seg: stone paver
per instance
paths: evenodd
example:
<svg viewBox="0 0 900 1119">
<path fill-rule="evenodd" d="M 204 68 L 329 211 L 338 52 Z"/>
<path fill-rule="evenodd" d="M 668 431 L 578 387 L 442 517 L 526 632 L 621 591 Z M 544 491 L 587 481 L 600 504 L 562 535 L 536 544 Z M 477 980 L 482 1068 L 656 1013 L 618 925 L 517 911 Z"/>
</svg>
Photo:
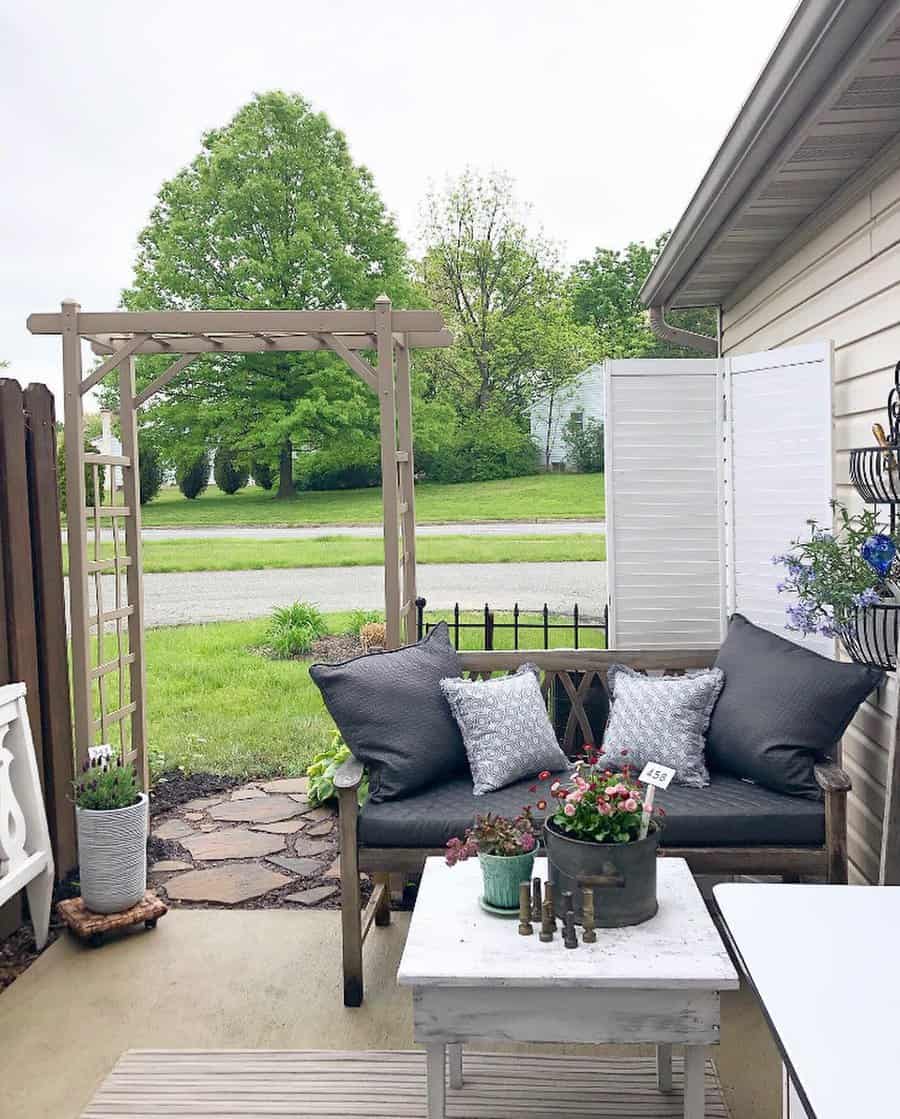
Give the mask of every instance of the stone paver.
<svg viewBox="0 0 900 1119">
<path fill-rule="evenodd" d="M 309 858 L 296 858 L 275 855 L 269 856 L 267 860 L 297 876 L 304 877 L 309 877 L 318 873 L 322 865 L 320 861 Z"/>
<path fill-rule="evenodd" d="M 293 896 L 297 904 L 312 908 L 338 893 L 339 863 L 337 856 L 336 806 L 330 804 L 312 806 L 307 795 L 308 783 L 306 777 L 288 777 L 253 782 L 207 797 L 198 797 L 161 815 L 152 829 L 154 838 L 177 840 L 184 850 L 175 857 L 159 859 L 150 869 L 156 888 L 175 905 L 183 903 L 282 905 L 282 895 L 259 902 L 268 893 L 294 883 L 304 886 Z"/>
<path fill-rule="evenodd" d="M 319 839 L 309 839 L 304 835 L 297 838 L 294 842 L 294 851 L 296 855 L 307 857 L 314 857 L 319 856 L 331 850 L 332 845 L 326 841 Z"/>
<path fill-rule="evenodd" d="M 313 821 L 321 821 L 327 819 L 335 819 L 335 812 L 332 808 L 325 806 L 320 806 L 311 809 L 305 813 L 305 818 L 308 822 Z"/>
<path fill-rule="evenodd" d="M 294 777 L 273 780 L 265 783 L 261 786 L 267 793 L 302 794 L 306 794 L 308 787 L 308 777 Z"/>
<path fill-rule="evenodd" d="M 230 801 L 239 801 L 258 798 L 265 796 L 265 792 L 260 788 L 253 786 L 238 789 L 231 794 Z"/>
<path fill-rule="evenodd" d="M 308 906 L 317 904 L 337 894 L 338 890 L 337 886 L 323 886 L 314 887 L 291 894 L 285 896 L 285 900 Z"/>
<path fill-rule="evenodd" d="M 290 877 L 265 868 L 255 863 L 243 863 L 223 867 L 201 870 L 193 870 L 169 880 L 164 888 L 171 898 L 187 901 L 205 901 L 223 904 L 235 904 L 260 897 L 272 890 L 286 885 L 291 881 Z"/>
<path fill-rule="evenodd" d="M 180 840 L 184 837 L 192 835 L 194 831 L 193 827 L 188 823 L 184 821 L 176 819 L 172 819 L 161 824 L 157 827 L 153 828 L 153 834 L 158 838 L 164 840 Z"/>
<path fill-rule="evenodd" d="M 276 834 L 292 835 L 297 833 L 303 829 L 306 825 L 305 819 L 294 819 L 265 824 L 253 824 L 250 830 Z"/>
<path fill-rule="evenodd" d="M 182 842 L 196 861 L 211 861 L 229 859 L 249 859 L 270 855 L 284 850 L 286 841 L 283 837 L 255 832 L 240 828 L 234 828 L 196 836 Z"/>
<path fill-rule="evenodd" d="M 212 819 L 222 821 L 256 823 L 270 823 L 298 816 L 304 813 L 304 807 L 288 796 L 272 795 L 263 795 L 254 798 L 226 803 L 213 808 L 209 813 Z"/>
<path fill-rule="evenodd" d="M 185 803 L 182 808 L 186 810 L 203 810 L 220 803 L 227 797 L 225 793 L 207 797 L 202 797 L 193 799 Z"/>
</svg>

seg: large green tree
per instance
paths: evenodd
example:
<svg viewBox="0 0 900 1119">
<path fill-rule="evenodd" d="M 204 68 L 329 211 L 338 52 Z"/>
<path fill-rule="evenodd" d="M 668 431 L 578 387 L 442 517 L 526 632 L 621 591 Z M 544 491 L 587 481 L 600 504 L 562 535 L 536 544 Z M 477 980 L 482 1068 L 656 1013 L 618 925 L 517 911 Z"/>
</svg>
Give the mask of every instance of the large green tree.
<svg viewBox="0 0 900 1119">
<path fill-rule="evenodd" d="M 670 235 L 665 232 L 652 243 L 632 242 L 623 250 L 597 249 L 591 258 L 579 261 L 573 269 L 571 278 L 573 306 L 579 322 L 591 325 L 596 333 L 603 358 L 663 357 L 696 356 L 696 351 L 672 345 L 659 339 L 650 328 L 647 313 L 640 300 L 640 290 Z M 716 318 L 714 308 L 669 312 L 668 318 L 675 325 L 700 333 L 716 335 Z"/>
<path fill-rule="evenodd" d="M 519 416 L 533 402 L 580 373 L 594 358 L 594 333 L 575 322 L 569 291 L 553 245 L 541 236 L 529 233 L 508 177 L 467 172 L 443 191 L 428 197 L 422 234 L 425 250 L 420 266 L 420 282 L 428 303 L 441 311 L 456 340 L 453 347 L 420 356 L 426 394 L 453 400 L 463 415 L 492 409 Z"/>
<path fill-rule="evenodd" d="M 399 303 L 408 300 L 409 283 L 405 248 L 367 170 L 352 160 L 344 135 L 298 96 L 271 91 L 243 106 L 225 127 L 208 132 L 194 161 L 162 186 L 149 222 L 141 234 L 133 284 L 122 296 L 128 309 L 307 309 L 369 307 L 382 290 Z M 190 458 L 205 446 L 224 445 L 245 460 L 279 465 L 279 496 L 292 494 L 292 448 L 323 446 L 347 431 L 372 427 L 376 402 L 373 395 L 341 361 L 328 354 L 261 354 L 205 357 L 189 366 L 148 412 L 149 434 L 174 460 Z M 159 370 L 160 360 L 147 358 L 139 362 L 139 380 L 146 381 Z"/>
</svg>

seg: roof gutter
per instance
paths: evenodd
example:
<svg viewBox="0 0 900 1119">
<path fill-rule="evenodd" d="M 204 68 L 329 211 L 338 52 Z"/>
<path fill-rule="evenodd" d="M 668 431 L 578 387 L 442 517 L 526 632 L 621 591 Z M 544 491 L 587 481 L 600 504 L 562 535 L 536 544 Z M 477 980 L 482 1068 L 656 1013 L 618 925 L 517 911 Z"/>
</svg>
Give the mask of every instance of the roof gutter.
<svg viewBox="0 0 900 1119">
<path fill-rule="evenodd" d="M 646 306 L 677 306 L 677 292 L 738 206 L 797 142 L 798 126 L 835 93 L 853 61 L 862 56 L 889 30 L 900 9 L 897 0 L 802 0 L 645 283 L 640 296 Z"/>
<path fill-rule="evenodd" d="M 718 340 L 711 336 L 676 327 L 666 321 L 665 316 L 665 307 L 651 306 L 648 310 L 650 325 L 655 335 L 662 340 L 671 344 L 696 350 L 705 353 L 717 356 L 719 351 Z"/>
</svg>

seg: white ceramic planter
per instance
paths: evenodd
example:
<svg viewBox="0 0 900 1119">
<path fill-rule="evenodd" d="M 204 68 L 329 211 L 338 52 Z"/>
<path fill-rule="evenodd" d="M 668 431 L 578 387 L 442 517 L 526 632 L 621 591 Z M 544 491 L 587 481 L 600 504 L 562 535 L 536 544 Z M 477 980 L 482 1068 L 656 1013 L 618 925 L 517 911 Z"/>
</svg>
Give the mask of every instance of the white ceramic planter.
<svg viewBox="0 0 900 1119">
<path fill-rule="evenodd" d="M 140 901 L 146 889 L 147 872 L 148 796 L 142 792 L 138 803 L 125 808 L 110 810 L 95 810 L 76 808 L 76 816 L 81 894 L 86 907 L 93 912 L 103 914 L 123 912 Z"/>
</svg>

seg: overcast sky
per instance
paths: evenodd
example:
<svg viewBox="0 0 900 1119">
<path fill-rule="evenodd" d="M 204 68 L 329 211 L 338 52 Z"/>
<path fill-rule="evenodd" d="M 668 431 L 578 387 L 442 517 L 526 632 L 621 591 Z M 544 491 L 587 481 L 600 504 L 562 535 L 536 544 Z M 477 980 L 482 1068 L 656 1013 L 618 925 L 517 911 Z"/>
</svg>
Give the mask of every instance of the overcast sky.
<svg viewBox="0 0 900 1119">
<path fill-rule="evenodd" d="M 62 298 L 77 298 L 86 311 L 114 309 L 129 278 L 137 239 L 161 183 L 194 158 L 205 130 L 224 124 L 254 92 L 277 88 L 301 93 L 346 133 L 354 159 L 367 165 L 408 242 L 414 242 L 422 199 L 428 188 L 468 166 L 509 171 L 538 222 L 573 262 L 599 245 L 619 248 L 634 239 L 649 239 L 676 222 L 796 5 L 790 0 L 500 0 L 140 0 L 6 0 L 0 11 L 0 191 L 0 353 L 20 382 L 43 381 L 60 391 L 58 339 L 32 338 L 24 328 L 28 312 L 56 310 Z"/>
</svg>

